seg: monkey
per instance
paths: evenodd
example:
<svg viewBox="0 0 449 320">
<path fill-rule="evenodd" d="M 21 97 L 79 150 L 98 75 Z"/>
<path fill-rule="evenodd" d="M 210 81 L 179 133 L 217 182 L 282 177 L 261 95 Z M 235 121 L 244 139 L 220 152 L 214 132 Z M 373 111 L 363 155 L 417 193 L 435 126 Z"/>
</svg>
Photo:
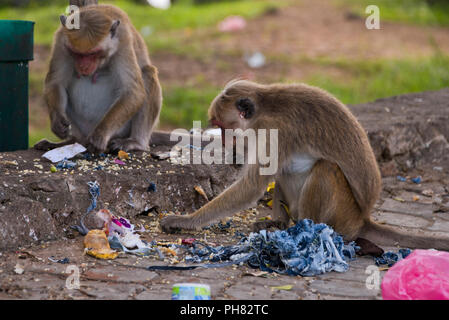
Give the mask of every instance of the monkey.
<svg viewBox="0 0 449 320">
<path fill-rule="evenodd" d="M 69 3 L 70 5 L 74 5 L 80 7 L 91 5 L 95 5 L 98 4 L 98 0 L 70 0 Z"/>
<path fill-rule="evenodd" d="M 55 34 L 49 69 L 45 79 L 44 98 L 49 112 L 52 130 L 59 138 L 67 140 L 59 144 L 53 144 L 45 140 L 38 143 L 35 149 L 47 149 L 71 143 L 78 142 L 86 146 L 90 152 L 103 152 L 107 150 L 147 151 L 153 129 L 158 121 L 162 104 L 162 90 L 159 81 L 157 68 L 152 65 L 145 42 L 133 25 L 125 12 L 115 6 L 97 4 L 98 0 L 71 0 L 70 4 L 80 6 L 79 14 L 80 28 L 67 28 L 67 21 L 74 21 L 74 14 L 60 17 L 61 25 Z"/>
<path fill-rule="evenodd" d="M 370 214 L 381 193 L 381 176 L 376 159 L 365 130 L 346 106 L 335 97 L 322 89 L 304 84 L 275 84 L 265 85 L 238 79 L 227 84 L 224 89 L 212 102 L 208 112 L 210 122 L 224 129 L 278 129 L 277 147 L 278 153 L 278 168 L 275 173 L 262 175 L 259 164 L 246 164 L 242 176 L 214 199 L 192 214 L 167 216 L 159 222 L 164 232 L 174 232 L 180 229 L 198 229 L 232 214 L 247 209 L 259 199 L 270 182 L 275 182 L 272 210 L 272 222 L 257 222 L 254 227 L 256 231 L 271 225 L 281 228 L 287 227 L 289 222 L 307 218 L 315 222 L 328 224 L 347 241 L 356 241 L 367 254 L 379 255 L 377 244 L 392 245 L 397 244 L 411 248 L 432 248 L 449 251 L 449 239 L 423 235 L 411 235 L 376 223 L 370 218 Z"/>
</svg>

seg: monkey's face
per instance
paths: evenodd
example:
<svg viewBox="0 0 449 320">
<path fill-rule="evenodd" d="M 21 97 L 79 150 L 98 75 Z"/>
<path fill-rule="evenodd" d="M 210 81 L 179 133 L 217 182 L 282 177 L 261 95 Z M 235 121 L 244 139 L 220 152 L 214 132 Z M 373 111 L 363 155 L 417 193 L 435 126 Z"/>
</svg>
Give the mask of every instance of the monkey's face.
<svg viewBox="0 0 449 320">
<path fill-rule="evenodd" d="M 244 95 L 230 95 L 225 91 L 215 98 L 209 109 L 209 120 L 212 125 L 220 127 L 222 130 L 227 129 L 235 129 L 239 128 L 245 130 L 250 126 L 250 122 L 255 114 L 255 105 L 254 100 L 252 97 Z"/>
<path fill-rule="evenodd" d="M 120 20 L 113 21 L 106 17 L 100 16 L 93 10 L 89 9 L 88 11 L 83 11 L 81 15 L 81 25 L 80 29 L 72 29 L 66 28 L 68 18 L 64 16 L 59 17 L 64 28 L 64 33 L 66 37 L 66 45 L 67 49 L 74 61 L 74 65 L 77 72 L 80 76 L 88 76 L 92 75 L 100 68 L 105 65 L 111 56 L 118 50 L 119 40 L 117 34 L 117 30 L 120 24 Z"/>
<path fill-rule="evenodd" d="M 209 121 L 212 126 L 217 126 L 221 129 L 223 146 L 226 144 L 225 137 L 225 129 L 240 129 L 245 130 L 251 127 L 251 122 L 254 120 L 256 111 L 255 94 L 250 90 L 239 90 L 238 84 L 233 86 L 225 88 L 223 92 L 214 99 L 209 109 Z M 235 136 L 234 138 L 234 145 L 235 143 Z"/>
<path fill-rule="evenodd" d="M 73 58 L 75 62 L 75 68 L 78 74 L 84 76 L 90 76 L 96 72 L 101 62 L 104 58 L 104 53 L 102 49 L 96 49 L 89 52 L 83 52 L 85 53 L 75 51 L 75 49 L 69 49 L 70 53 Z"/>
</svg>

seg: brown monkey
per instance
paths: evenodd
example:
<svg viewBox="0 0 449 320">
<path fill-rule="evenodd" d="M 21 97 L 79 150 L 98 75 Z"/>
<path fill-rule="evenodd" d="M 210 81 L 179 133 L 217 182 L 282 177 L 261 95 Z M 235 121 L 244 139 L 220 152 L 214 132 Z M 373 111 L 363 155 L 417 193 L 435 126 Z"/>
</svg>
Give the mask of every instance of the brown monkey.
<svg viewBox="0 0 449 320">
<path fill-rule="evenodd" d="M 69 3 L 81 6 L 79 19 L 80 29 L 67 28 L 66 23 L 74 17 L 61 16 L 62 25 L 55 35 L 49 71 L 46 77 L 44 97 L 50 114 L 52 131 L 60 138 L 69 140 L 58 145 L 76 142 L 86 145 L 91 152 L 102 152 L 106 150 L 147 150 L 153 128 L 158 120 L 162 102 L 162 96 L 156 68 L 152 65 L 144 41 L 132 24 L 125 12 L 115 6 L 107 5 L 96 5 L 97 0 L 71 0 Z M 43 140 L 35 147 L 42 149 L 58 146 Z"/>
<path fill-rule="evenodd" d="M 98 4 L 98 0 L 71 0 L 69 1 L 70 5 L 75 5 L 79 7 L 95 4 Z"/>
<path fill-rule="evenodd" d="M 449 238 L 443 239 L 427 236 L 411 236 L 374 223 L 370 218 L 370 213 L 381 191 L 381 175 L 366 133 L 347 107 L 328 93 L 320 89 L 303 84 L 281 85 L 262 85 L 243 80 L 237 80 L 228 84 L 220 95 L 215 98 L 209 110 L 210 121 L 222 128 L 236 129 L 278 129 L 278 171 L 272 175 L 260 175 L 258 164 L 247 165 L 242 177 L 216 198 L 189 216 L 168 216 L 161 221 L 161 226 L 164 231 L 171 232 L 179 228 L 186 229 L 197 229 L 227 216 L 248 208 L 261 197 L 268 183 L 272 181 L 276 182 L 273 203 L 273 219 L 278 226 L 285 227 L 291 219 L 295 221 L 301 219 L 308 218 L 317 223 L 327 223 L 348 240 L 363 240 L 359 243 L 365 243 L 367 239 L 376 243 L 393 245 L 396 241 L 403 246 L 414 248 L 432 248 L 449 250 Z M 266 226 L 263 222 L 256 226 L 259 230 Z M 285 211 L 285 204 L 290 210 Z"/>
</svg>

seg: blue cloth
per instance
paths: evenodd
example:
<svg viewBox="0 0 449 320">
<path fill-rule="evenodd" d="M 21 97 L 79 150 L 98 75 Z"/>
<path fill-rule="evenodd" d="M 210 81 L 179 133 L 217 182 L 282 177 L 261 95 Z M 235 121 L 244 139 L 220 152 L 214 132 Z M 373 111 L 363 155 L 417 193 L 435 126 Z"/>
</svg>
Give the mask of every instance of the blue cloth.
<svg viewBox="0 0 449 320">
<path fill-rule="evenodd" d="M 263 230 L 258 233 L 251 233 L 247 238 L 243 238 L 237 245 L 212 247 L 196 242 L 193 247 L 189 249 L 191 256 L 186 257 L 186 261 L 199 263 L 205 261 L 216 262 L 233 261 L 246 262 L 252 267 L 265 271 L 291 275 L 312 276 L 331 271 L 344 272 L 349 268 L 347 261 L 354 259 L 357 247 L 354 242 L 345 245 L 342 237 L 335 232 L 332 228 L 324 224 L 314 224 L 310 219 L 305 219 L 298 222 L 295 226 L 288 229 L 271 232 Z"/>
<path fill-rule="evenodd" d="M 80 225 L 71 226 L 71 228 L 79 232 L 80 234 L 85 235 L 89 232 L 89 229 L 85 226 L 84 222 L 84 218 L 93 210 L 96 208 L 97 204 L 97 200 L 100 195 L 100 187 L 97 181 L 93 182 L 88 182 L 90 197 L 91 195 L 91 203 L 89 207 L 87 208 L 86 212 L 82 217 L 80 221 Z"/>
<path fill-rule="evenodd" d="M 419 176 L 411 179 L 414 183 L 419 184 L 423 181 L 422 180 L 421 176 Z"/>
<path fill-rule="evenodd" d="M 56 164 L 56 168 L 59 169 L 72 169 L 76 167 L 76 163 L 68 160 L 69 159 L 65 158 L 64 159 Z"/>
</svg>

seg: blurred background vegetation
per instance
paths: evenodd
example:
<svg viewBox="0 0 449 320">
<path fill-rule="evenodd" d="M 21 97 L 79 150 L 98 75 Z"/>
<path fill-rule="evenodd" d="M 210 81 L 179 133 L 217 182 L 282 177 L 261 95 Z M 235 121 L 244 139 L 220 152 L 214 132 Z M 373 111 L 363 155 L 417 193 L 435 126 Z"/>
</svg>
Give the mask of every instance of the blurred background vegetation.
<svg viewBox="0 0 449 320">
<path fill-rule="evenodd" d="M 147 42 L 153 63 L 159 70 L 164 93 L 164 101 L 159 128 L 170 129 L 179 127 L 190 128 L 193 120 L 201 120 L 206 123 L 208 105 L 228 80 L 242 76 L 260 82 L 303 82 L 323 87 L 348 104 L 360 103 L 403 93 L 440 89 L 449 85 L 449 0 L 226 0 L 176 0 L 168 10 L 154 9 L 143 0 L 99 1 L 114 4 L 126 11 Z M 59 15 L 64 13 L 69 0 L 0 0 L 0 19 L 35 20 L 35 59 L 30 65 L 30 145 L 44 137 L 55 139 L 49 128 L 48 116 L 42 98 L 43 81 L 48 65 L 53 34 L 59 25 Z M 372 3 L 380 8 L 381 30 L 367 30 L 365 26 L 365 7 Z M 231 32 L 219 31 L 218 24 L 231 14 L 243 17 L 247 24 L 242 30 Z M 255 53 L 262 54 L 265 59 L 258 68 L 249 66 L 248 59 Z"/>
</svg>

